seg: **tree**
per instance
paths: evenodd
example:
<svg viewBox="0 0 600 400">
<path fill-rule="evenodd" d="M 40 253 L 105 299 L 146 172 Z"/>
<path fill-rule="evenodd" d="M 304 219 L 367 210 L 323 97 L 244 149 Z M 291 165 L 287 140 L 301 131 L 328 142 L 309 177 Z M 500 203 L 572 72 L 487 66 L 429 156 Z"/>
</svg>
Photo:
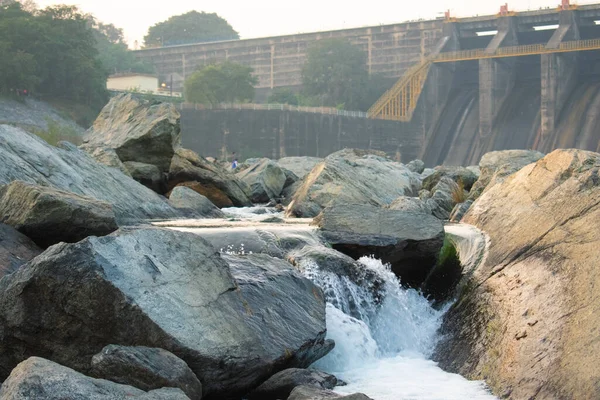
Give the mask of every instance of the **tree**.
<svg viewBox="0 0 600 400">
<path fill-rule="evenodd" d="M 291 89 L 287 88 L 276 88 L 268 98 L 268 103 L 273 104 L 280 104 L 299 105 L 299 100 L 297 94 L 292 91 Z"/>
<path fill-rule="evenodd" d="M 327 39 L 316 42 L 308 51 L 306 64 L 302 68 L 302 79 L 304 95 L 311 97 L 317 97 L 321 99 L 321 105 L 330 106 L 341 106 L 347 109 L 358 109 L 361 97 L 368 81 L 368 74 L 366 66 L 366 57 L 363 51 L 342 39 Z"/>
<path fill-rule="evenodd" d="M 156 24 L 149 29 L 148 34 L 144 37 L 145 47 L 165 46 L 217 41 L 239 39 L 238 33 L 230 26 L 226 20 L 220 17 L 215 13 L 209 13 L 192 11 L 185 14 L 171 17 L 167 20 Z"/>
<path fill-rule="evenodd" d="M 225 62 L 221 64 L 209 65 L 197 71 L 186 80 L 184 85 L 185 89 L 185 97 L 187 102 L 215 105 L 221 103 L 229 103 L 251 101 L 254 97 L 254 86 L 257 82 L 257 78 L 252 75 L 252 68 L 230 62 Z"/>
</svg>

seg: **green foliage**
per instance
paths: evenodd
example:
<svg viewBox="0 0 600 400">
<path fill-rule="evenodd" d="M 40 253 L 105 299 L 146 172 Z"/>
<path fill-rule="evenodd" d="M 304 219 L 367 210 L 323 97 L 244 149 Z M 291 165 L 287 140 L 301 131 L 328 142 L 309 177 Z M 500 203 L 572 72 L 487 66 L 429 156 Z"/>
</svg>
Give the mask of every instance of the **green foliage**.
<svg viewBox="0 0 600 400">
<path fill-rule="evenodd" d="M 297 94 L 288 88 L 276 88 L 270 95 L 267 100 L 269 104 L 282 104 L 295 105 L 299 105 L 299 99 Z"/>
<path fill-rule="evenodd" d="M 254 86 L 257 82 L 257 78 L 252 75 L 252 68 L 230 62 L 226 62 L 221 64 L 209 65 L 197 71 L 186 79 L 184 86 L 185 88 L 185 98 L 187 102 L 214 105 L 221 103 L 230 103 L 251 101 L 254 97 Z"/>
<path fill-rule="evenodd" d="M 41 138 L 49 144 L 55 147 L 59 141 L 68 141 L 77 145 L 82 144 L 82 138 L 73 127 L 67 125 L 63 125 L 50 118 L 46 118 L 48 128 L 46 130 L 34 129 L 33 133 Z"/>
<path fill-rule="evenodd" d="M 95 46 L 96 42 L 92 30 L 88 25 L 89 20 L 74 7 L 66 6 L 49 7 L 34 13 L 25 11 L 19 3 L 13 3 L 0 7 L 0 51 L 2 55 L 0 59 L 0 94 L 9 94 L 19 90 L 26 90 L 40 97 L 62 99 L 99 108 L 104 105 L 107 99 L 107 93 L 105 87 L 107 74 L 98 58 L 98 52 Z"/>
<path fill-rule="evenodd" d="M 144 73 L 153 74 L 155 71 L 153 66 L 139 60 L 135 56 L 128 48 L 124 40 L 122 29 L 120 29 L 111 24 L 104 24 L 92 20 L 94 37 L 96 41 L 96 48 L 98 51 L 98 57 L 106 71 L 110 74 L 125 72 Z"/>
<path fill-rule="evenodd" d="M 220 17 L 215 13 L 200 13 L 196 11 L 192 11 L 185 14 L 171 17 L 167 20 L 156 24 L 149 29 L 148 33 L 144 38 L 145 46 L 149 47 L 166 46 L 215 41 L 239 39 L 238 33 L 229 25 L 227 21 Z"/>
<path fill-rule="evenodd" d="M 343 39 L 329 39 L 316 42 L 308 51 L 307 60 L 302 70 L 302 78 L 304 94 L 308 96 L 313 96 L 321 99 L 321 105 L 333 107 L 343 104 L 349 109 L 358 109 L 361 95 L 367 85 L 368 79 L 368 73 L 366 67 L 366 58 L 364 52 Z"/>
</svg>

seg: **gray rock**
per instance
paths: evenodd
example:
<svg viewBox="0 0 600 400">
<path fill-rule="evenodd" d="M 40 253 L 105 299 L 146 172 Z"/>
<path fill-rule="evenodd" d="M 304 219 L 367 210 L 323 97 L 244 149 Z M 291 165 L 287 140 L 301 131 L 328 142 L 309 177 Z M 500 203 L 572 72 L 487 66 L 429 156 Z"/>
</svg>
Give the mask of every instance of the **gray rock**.
<svg viewBox="0 0 600 400">
<path fill-rule="evenodd" d="M 489 185 L 492 184 L 503 182 L 505 178 L 517 172 L 525 166 L 535 162 L 544 157 L 544 154 L 537 151 L 529 150 L 506 150 L 491 152 L 484 154 L 480 162 L 479 166 L 481 173 L 480 177 L 471 190 L 469 200 L 476 200 Z"/>
<path fill-rule="evenodd" d="M 78 243 L 55 245 L 16 272 L 0 280 L 0 317 L 3 339 L 0 343 L 0 379 L 6 377 L 12 368 L 30 354 L 50 357 L 55 361 L 84 373 L 90 370 L 90 359 L 108 344 L 156 347 L 170 351 L 186 362 L 203 384 L 204 395 L 209 398 L 236 398 L 252 389 L 278 370 L 294 367 L 307 367 L 330 350 L 333 344 L 325 340 L 325 303 L 320 289 L 297 273 L 289 263 L 266 256 L 221 258 L 211 245 L 197 235 L 165 229 L 142 228 L 122 230 L 101 238 L 90 237 Z"/>
<path fill-rule="evenodd" d="M 320 371 L 314 370 L 292 368 L 281 371 L 274 375 L 249 394 L 248 398 L 251 400 L 270 400 L 287 399 L 294 388 L 301 385 L 312 386 L 322 389 L 332 389 L 336 386 L 338 381 L 335 376 Z"/>
<path fill-rule="evenodd" d="M 334 203 L 341 204 L 369 204 L 377 206 L 388 205 L 400 195 L 416 195 L 420 189 L 420 181 L 417 175 L 401 164 L 364 150 L 346 149 L 332 154 L 314 168 L 311 173 L 304 178 L 303 183 L 297 190 L 288 208 L 288 215 L 299 217 L 314 217 L 320 213 L 322 209 Z"/>
<path fill-rule="evenodd" d="M 450 221 L 453 222 L 460 222 L 463 217 L 467 212 L 473 204 L 473 200 L 467 200 L 467 201 L 457 204 L 456 205 L 452 211 L 451 215 L 450 216 Z"/>
<path fill-rule="evenodd" d="M 297 387 L 293 390 L 287 400 L 326 400 L 330 399 L 349 400 L 373 400 L 362 393 L 358 393 L 344 396 L 337 394 L 330 390 L 317 388 L 313 386 L 303 386 L 305 385 Z"/>
<path fill-rule="evenodd" d="M 281 218 L 273 216 L 274 217 L 269 217 L 260 221 L 262 223 L 275 223 L 280 224 L 285 223 L 285 220 Z"/>
<path fill-rule="evenodd" d="M 0 278 L 15 271 L 21 266 L 40 254 L 42 251 L 33 241 L 10 226 L 0 223 Z"/>
<path fill-rule="evenodd" d="M 184 361 L 173 354 L 163 349 L 138 346 L 134 347 L 108 345 L 100 352 L 92 357 L 92 374 L 96 377 L 131 386 L 147 391 L 168 387 L 180 388 L 191 400 L 200 400 L 202 396 L 202 386 L 197 377 Z"/>
<path fill-rule="evenodd" d="M 168 172 L 171 161 L 176 148 L 180 146 L 180 114 L 172 103 L 158 103 L 139 99 L 130 94 L 124 94 L 113 97 L 100 113 L 93 125 L 85 136 L 82 148 L 89 152 L 93 152 L 97 148 L 105 148 L 114 150 L 121 162 L 134 161 L 142 163 L 155 165 L 162 172 Z"/>
<path fill-rule="evenodd" d="M 432 175 L 436 171 L 432 168 L 425 168 L 423 172 L 420 174 L 420 178 L 423 180 L 428 177 Z"/>
<path fill-rule="evenodd" d="M 466 201 L 468 194 L 462 187 L 461 185 L 456 183 L 450 176 L 442 176 L 437 182 L 425 202 L 427 206 L 431 209 L 431 213 L 438 218 L 444 220 L 448 220 L 452 211 L 456 204 Z"/>
<path fill-rule="evenodd" d="M 415 159 L 406 165 L 409 170 L 418 174 L 422 174 L 423 173 L 425 169 L 425 165 L 423 161 L 418 159 Z"/>
<path fill-rule="evenodd" d="M 209 199 L 202 195 L 187 187 L 182 186 L 178 186 L 171 191 L 169 199 L 170 203 L 175 207 L 187 213 L 191 216 L 205 218 L 225 218 L 225 214 L 210 201 Z"/>
<path fill-rule="evenodd" d="M 373 255 L 386 263 L 390 263 L 395 274 L 399 276 L 404 284 L 415 287 L 420 285 L 434 266 L 443 243 L 444 234 L 443 225 L 440 220 L 431 215 L 386 209 L 365 205 L 329 206 L 312 222 L 318 226 L 325 240 L 331 244 L 333 248 L 356 259 L 363 256 Z"/>
<path fill-rule="evenodd" d="M 99 164 L 91 157 L 70 143 L 60 142 L 58 148 L 49 145 L 42 140 L 19 129 L 5 125 L 0 125 L 0 159 L 2 163 L 0 170 L 0 186 L 18 180 L 50 187 L 109 202 L 113 206 L 113 210 L 119 224 L 135 222 L 145 219 L 170 219 L 180 217 L 180 213 L 169 205 L 166 200 L 116 169 Z"/>
<path fill-rule="evenodd" d="M 439 166 L 434 169 L 434 173 L 426 177 L 423 181 L 423 188 L 432 191 L 433 189 L 443 177 L 447 177 L 451 179 L 455 182 L 461 184 L 468 192 L 479 177 L 469 168 L 458 166 Z"/>
<path fill-rule="evenodd" d="M 347 292 L 339 298 L 336 294 L 330 295 L 327 282 L 319 282 L 319 277 L 328 272 L 333 274 L 342 279 L 348 279 L 360 287 L 365 288 L 372 297 L 372 303 L 380 304 L 384 297 L 385 281 L 374 272 L 350 257 L 333 249 L 320 245 L 310 245 L 298 250 L 291 251 L 287 257 L 288 261 L 305 275 L 313 273 L 315 266 L 321 273 L 314 277 L 313 281 L 317 280 L 317 284 L 325 289 L 327 301 L 345 313 L 359 319 L 363 317 L 360 313 L 361 305 L 354 302 L 355 298 L 353 293 Z M 342 290 L 346 291 L 348 287 L 344 286 Z"/>
<path fill-rule="evenodd" d="M 7 185 L 0 187 L 0 221 L 13 227 L 30 238 L 37 244 L 44 248 L 62 241 L 67 242 L 76 242 L 93 235 L 99 236 L 106 235 L 118 229 L 111 205 L 105 202 L 48 187 L 40 186 L 20 181 L 15 181 Z"/>
<path fill-rule="evenodd" d="M 311 157 L 285 157 L 278 160 L 277 164 L 281 167 L 292 172 L 300 179 L 302 179 L 311 172 L 314 167 L 319 163 L 323 161 L 323 158 Z"/>
<path fill-rule="evenodd" d="M 133 387 L 112 382 L 107 380 L 91 378 L 64 366 L 38 357 L 31 357 L 18 365 L 4 382 L 0 390 L 0 400 L 29 400 L 33 399 L 56 400 L 94 400 L 143 399 L 183 400 L 190 399 L 179 389 L 161 390 L 148 393 Z"/>
<path fill-rule="evenodd" d="M 118 169 L 126 175 L 131 177 L 131 174 L 125 166 L 118 157 L 115 151 L 112 149 L 97 147 L 99 148 L 90 149 L 89 155 L 90 155 L 99 163 L 111 167 Z"/>
<path fill-rule="evenodd" d="M 162 173 L 157 166 L 150 164 L 143 163 L 132 161 L 128 161 L 123 163 L 129 174 L 134 179 L 143 185 L 160 194 L 164 194 L 166 191 L 166 179 L 165 174 Z"/>
<path fill-rule="evenodd" d="M 250 189 L 233 174 L 223 169 L 216 164 L 210 163 L 190 150 L 180 148 L 176 152 L 172 160 L 169 172 L 168 181 L 169 188 L 173 188 L 183 183 L 191 183 L 186 185 L 211 200 L 219 208 L 236 206 L 240 207 L 253 205 L 246 193 Z"/>
<path fill-rule="evenodd" d="M 431 214 L 432 212 L 431 208 L 427 204 L 427 203 L 416 197 L 400 196 L 387 207 L 392 210 L 421 213 L 426 214 Z"/>
<path fill-rule="evenodd" d="M 286 178 L 282 192 L 287 188 L 293 185 L 297 182 L 301 180 L 293 171 L 283 168 L 281 168 L 284 173 Z"/>
<path fill-rule="evenodd" d="M 266 203 L 273 199 L 279 198 L 286 182 L 287 178 L 283 170 L 274 162 L 268 159 L 265 159 L 251 166 L 247 169 L 237 174 L 237 177 L 244 182 L 250 187 L 251 200 L 255 203 Z"/>
</svg>

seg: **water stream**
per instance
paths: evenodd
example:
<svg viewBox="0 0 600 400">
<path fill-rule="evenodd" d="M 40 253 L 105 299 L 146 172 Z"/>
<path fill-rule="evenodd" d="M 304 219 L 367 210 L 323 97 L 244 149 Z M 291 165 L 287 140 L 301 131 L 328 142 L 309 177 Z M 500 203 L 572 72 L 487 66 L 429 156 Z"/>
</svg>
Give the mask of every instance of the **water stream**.
<svg viewBox="0 0 600 400">
<path fill-rule="evenodd" d="M 484 382 L 470 381 L 459 375 L 443 371 L 430 359 L 438 338 L 438 331 L 446 308 L 436 309 L 416 290 L 403 288 L 388 266 L 373 258 L 364 257 L 358 261 L 384 282 L 383 299 L 376 300 L 370 291 L 347 278 L 321 269 L 317 263 L 309 259 L 301 261 L 301 268 L 306 276 L 323 289 L 327 302 L 326 312 L 328 336 L 337 343 L 333 351 L 312 366 L 333 374 L 345 381 L 348 385 L 336 387 L 335 391 L 341 394 L 361 392 L 376 400 L 455 400 L 471 399 L 476 400 L 495 399 L 486 388 Z M 461 261 L 467 273 L 475 268 L 485 257 L 486 237 L 474 228 L 464 225 L 451 225 L 446 228 L 447 233 L 458 249 Z M 231 231 L 252 229 L 252 222 L 257 220 L 255 207 L 250 209 L 224 210 L 229 216 L 245 220 L 250 226 L 221 228 Z M 189 227 L 174 228 L 202 234 L 211 231 L 215 234 L 215 228 L 193 228 Z M 307 225 L 298 232 L 305 237 L 314 236 L 314 243 L 318 242 L 317 236 Z M 285 230 L 283 225 L 267 226 L 263 224 L 260 228 L 274 231 Z M 286 227 L 293 232 L 302 227 Z M 232 249 L 222 249 L 226 252 Z"/>
</svg>

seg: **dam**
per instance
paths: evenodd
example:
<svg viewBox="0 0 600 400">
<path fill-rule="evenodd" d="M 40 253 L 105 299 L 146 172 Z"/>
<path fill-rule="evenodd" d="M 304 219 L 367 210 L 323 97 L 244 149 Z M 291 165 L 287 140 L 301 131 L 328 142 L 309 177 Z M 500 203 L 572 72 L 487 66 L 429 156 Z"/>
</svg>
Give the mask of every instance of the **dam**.
<svg viewBox="0 0 600 400">
<path fill-rule="evenodd" d="M 331 37 L 344 37 L 367 52 L 368 71 L 399 80 L 364 116 L 317 115 L 299 110 L 209 110 L 189 105 L 182 106 L 183 144 L 204 155 L 214 156 L 242 149 L 241 155 L 280 157 L 292 155 L 323 156 L 342 147 L 359 147 L 383 151 L 404 163 L 419 157 L 429 166 L 445 164 L 464 165 L 476 164 L 485 152 L 506 149 L 534 149 L 547 153 L 554 149 L 571 147 L 600 152 L 600 4 L 576 6 L 565 0 L 557 8 L 514 13 L 504 6 L 497 15 L 456 19 L 448 15 L 442 19 L 368 28 L 143 50 L 137 56 L 152 61 L 162 73 L 179 74 L 183 80 L 194 64 L 224 54 L 223 58 L 253 66 L 259 79 L 258 89 L 268 91 L 277 87 L 298 87 L 306 48 L 314 41 Z"/>
</svg>

